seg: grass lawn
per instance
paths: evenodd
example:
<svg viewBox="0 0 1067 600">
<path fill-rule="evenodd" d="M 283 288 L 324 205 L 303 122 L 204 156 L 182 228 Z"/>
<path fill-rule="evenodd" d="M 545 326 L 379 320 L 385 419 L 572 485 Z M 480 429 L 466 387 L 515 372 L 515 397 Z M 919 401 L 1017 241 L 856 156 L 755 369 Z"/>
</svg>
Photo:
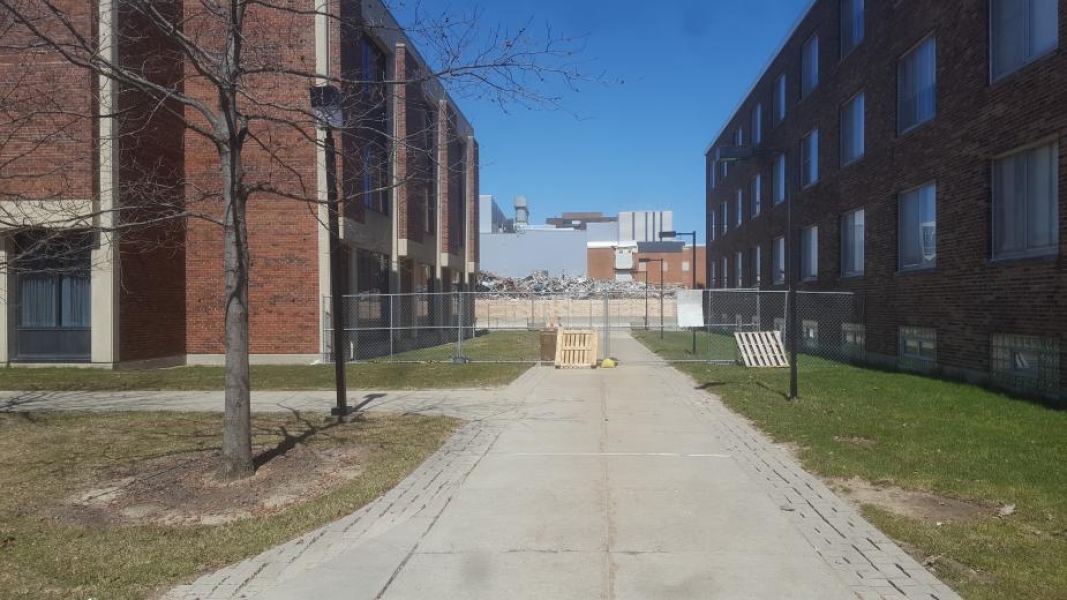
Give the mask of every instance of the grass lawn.
<svg viewBox="0 0 1067 600">
<path fill-rule="evenodd" d="M 678 368 L 692 376 L 703 388 L 722 397 L 730 408 L 748 418 L 777 441 L 795 444 L 806 468 L 825 477 L 845 479 L 858 477 L 871 482 L 963 500 L 986 507 L 978 518 L 938 525 L 865 505 L 864 516 L 897 541 L 930 559 L 931 568 L 965 598 L 976 600 L 998 599 L 1063 600 L 1067 593 L 1067 412 L 1012 398 L 974 386 L 904 374 L 868 370 L 801 356 L 799 363 L 800 402 L 787 402 L 788 370 L 752 370 L 734 366 L 679 364 Z M 655 335 L 634 335 L 667 356 L 686 351 L 691 340 L 686 333 L 670 333 L 664 343 Z M 1016 504 L 1015 514 L 998 519 L 996 508 Z"/>
<path fill-rule="evenodd" d="M 452 418 L 417 416 L 369 416 L 366 421 L 328 427 L 333 421 L 322 415 L 258 415 L 254 417 L 255 444 L 261 451 L 309 433 L 301 443 L 319 453 L 358 445 L 362 472 L 355 478 L 310 501 L 269 516 L 259 516 L 223 525 L 138 525 L 116 526 L 77 522 L 62 517 L 70 497 L 110 469 L 189 452 L 217 449 L 222 418 L 218 415 L 157 413 L 153 414 L 110 413 L 106 414 L 44 414 L 0 415 L 0 486 L 5 490 L 0 496 L 0 598 L 35 600 L 85 599 L 130 600 L 147 598 L 172 585 L 255 554 L 350 513 L 387 491 L 424 461 L 459 425 Z"/>
<path fill-rule="evenodd" d="M 418 350 L 396 356 L 397 360 L 426 361 L 422 364 L 404 363 L 363 363 L 348 365 L 348 387 L 354 390 L 452 389 L 497 387 L 509 384 L 526 371 L 538 356 L 528 352 L 536 343 L 537 332 L 498 332 L 465 342 L 465 353 L 475 360 L 484 357 L 529 362 L 450 364 L 455 348 L 453 344 Z M 225 371 L 220 367 L 182 367 L 136 371 L 116 371 L 74 368 L 16 368 L 0 368 L 0 390 L 40 391 L 45 390 L 76 390 L 95 391 L 130 390 L 222 390 Z M 334 389 L 333 365 L 260 366 L 251 367 L 252 385 L 255 390 L 317 390 Z"/>
</svg>

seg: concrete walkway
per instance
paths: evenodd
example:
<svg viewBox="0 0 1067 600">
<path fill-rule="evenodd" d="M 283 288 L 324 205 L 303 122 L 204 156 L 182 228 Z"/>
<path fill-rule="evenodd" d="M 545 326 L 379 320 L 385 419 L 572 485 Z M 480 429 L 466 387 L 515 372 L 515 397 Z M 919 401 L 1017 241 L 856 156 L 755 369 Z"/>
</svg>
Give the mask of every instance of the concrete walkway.
<svg viewBox="0 0 1067 600">
<path fill-rule="evenodd" d="M 533 369 L 504 391 L 397 394 L 372 399 L 368 406 L 382 410 L 417 410 L 465 416 L 472 421 L 395 490 L 356 513 L 268 552 L 170 591 L 167 600 L 282 599 L 583 599 L 888 599 L 959 600 L 955 595 L 763 436 L 675 370 L 656 365 L 626 366 L 627 362 L 654 358 L 628 335 L 612 339 L 612 354 L 622 359 L 622 369 L 590 371 Z M 320 402 L 317 396 L 297 393 L 286 399 L 257 397 L 255 408 Z M 94 403 L 83 394 L 81 400 L 51 398 L 55 405 L 88 407 Z M 191 397 L 185 403 L 157 400 L 168 408 L 201 405 Z M 136 394 L 111 404 L 134 404 Z"/>
</svg>

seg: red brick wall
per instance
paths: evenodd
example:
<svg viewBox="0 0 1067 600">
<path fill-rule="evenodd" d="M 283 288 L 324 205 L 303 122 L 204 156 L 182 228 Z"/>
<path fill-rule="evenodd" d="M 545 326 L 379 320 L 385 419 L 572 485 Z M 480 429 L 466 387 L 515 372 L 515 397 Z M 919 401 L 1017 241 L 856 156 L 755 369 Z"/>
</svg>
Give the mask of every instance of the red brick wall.
<svg viewBox="0 0 1067 600">
<path fill-rule="evenodd" d="M 866 39 L 848 56 L 839 60 L 837 1 L 819 1 L 715 144 L 728 146 L 735 129 L 742 124 L 749 140 L 749 114 L 757 99 L 764 105 L 764 150 L 788 150 L 789 195 L 797 227 L 819 225 L 819 282 L 802 284 L 801 289 L 854 291 L 866 302 L 867 351 L 896 356 L 899 326 L 933 327 L 938 331 L 938 363 L 949 367 L 988 371 L 991 333 L 1010 333 L 1067 339 L 1067 312 L 1061 309 L 1067 286 L 1064 257 L 1067 244 L 1067 138 L 1067 55 L 1061 38 L 1059 50 L 990 85 L 987 0 L 867 2 Z M 1043 140 L 1059 140 L 1060 253 L 1049 260 L 991 261 L 991 162 L 994 157 Z M 748 181 L 757 170 L 763 174 L 763 207 L 771 207 L 771 153 L 732 169 L 728 178 L 707 194 L 709 212 L 744 188 L 746 224 L 711 243 L 713 261 L 759 245 L 763 246 L 762 281 L 771 281 L 771 240 L 786 232 L 786 205 L 764 210 L 764 215 L 749 221 Z M 938 255 L 936 270 L 925 272 L 897 272 L 897 198 L 902 191 L 937 181 Z M 937 36 L 937 116 L 933 121 L 903 136 L 897 134 L 897 59 L 932 32 Z M 866 275 L 860 279 L 840 277 L 840 214 L 860 207 L 866 210 Z M 866 95 L 866 155 L 844 169 L 840 165 L 840 106 L 862 89 Z M 816 126 L 820 129 L 820 183 L 799 191 L 797 154 L 801 137 Z M 820 35 L 820 84 L 808 98 L 799 100 L 800 48 L 815 31 Z M 782 71 L 789 75 L 789 113 L 784 123 L 772 130 L 770 111 L 773 81 Z M 1059 3 L 1060 28 L 1067 22 L 1067 3 Z M 1061 352 L 1061 373 L 1067 376 L 1067 352 Z"/>
<path fill-rule="evenodd" d="M 97 183 L 95 102 L 96 80 L 88 71 L 70 65 L 67 61 L 50 51 L 21 49 L 37 42 L 30 33 L 18 26 L 10 25 L 5 19 L 0 25 L 0 36 L 11 49 L 0 49 L 0 119 L 0 162 L 3 166 L 0 187 L 0 200 L 37 199 L 87 199 L 95 196 Z M 71 24 L 87 39 L 95 39 L 96 3 L 83 0 L 59 0 L 54 4 L 68 16 Z M 53 17 L 43 16 L 36 25 L 55 39 L 73 41 L 68 34 L 61 33 Z M 45 8 L 34 3 L 20 3 L 27 13 L 44 12 Z"/>
<path fill-rule="evenodd" d="M 318 221 L 316 204 L 256 193 L 248 204 L 248 225 L 252 258 L 250 287 L 251 352 L 255 354 L 284 353 L 315 353 L 319 351 Z M 186 303 L 188 319 L 187 342 L 188 353 L 223 353 L 223 315 L 222 228 L 197 218 L 189 221 L 186 263 L 187 279 Z M 268 142 L 266 149 L 250 143 L 246 153 L 246 168 L 250 180 L 268 181 L 289 193 L 313 200 L 317 198 L 316 157 L 311 124 L 306 122 L 303 131 L 285 126 L 268 126 L 260 122 L 253 134 Z M 314 19 L 311 15 L 271 11 L 258 6 L 249 8 L 249 39 L 254 43 L 274 46 L 285 65 L 307 71 L 315 70 Z M 217 219 L 222 217 L 222 207 L 217 196 L 218 160 L 214 146 L 191 130 L 185 137 L 188 179 L 187 199 L 191 207 Z M 249 82 L 263 101 L 302 107 L 308 106 L 307 88 L 291 77 L 259 77 Z M 211 88 L 187 65 L 187 89 L 209 102 L 214 102 Z M 302 3 L 289 0 L 281 4 L 303 7 Z"/>
<path fill-rule="evenodd" d="M 693 271 L 683 270 L 683 263 L 688 263 L 692 270 L 692 249 L 688 246 L 680 253 L 638 253 L 634 255 L 634 268 L 632 274 L 634 281 L 645 282 L 645 276 L 638 260 L 644 258 L 656 260 L 661 259 L 665 260 L 665 269 L 663 279 L 665 285 L 692 288 Z M 611 281 L 616 279 L 615 262 L 615 250 L 611 248 L 591 248 L 587 250 L 588 277 L 598 280 Z M 706 247 L 698 247 L 696 271 L 698 288 L 706 288 Z M 660 264 L 656 262 L 645 265 L 649 273 L 649 284 L 660 285 Z"/>
</svg>

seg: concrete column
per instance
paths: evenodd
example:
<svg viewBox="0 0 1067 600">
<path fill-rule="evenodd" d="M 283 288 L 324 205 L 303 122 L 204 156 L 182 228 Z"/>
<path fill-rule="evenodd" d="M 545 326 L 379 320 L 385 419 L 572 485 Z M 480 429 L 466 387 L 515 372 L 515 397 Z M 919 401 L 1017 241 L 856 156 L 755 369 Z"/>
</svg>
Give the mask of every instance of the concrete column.
<svg viewBox="0 0 1067 600">
<path fill-rule="evenodd" d="M 391 238 L 390 293 L 401 293 L 400 238 L 412 239 L 407 230 L 410 219 L 408 213 L 411 208 L 411 198 L 408 184 L 404 181 L 408 178 L 407 147 L 408 142 L 407 119 L 407 86 L 402 83 L 395 85 L 390 118 L 392 123 L 393 139 L 391 146 L 391 163 L 393 167 L 393 188 L 391 194 Z M 397 43 L 395 47 L 392 81 L 402 82 L 407 78 L 406 67 L 407 52 L 405 44 Z"/>
<path fill-rule="evenodd" d="M 449 167 L 448 162 L 448 106 L 446 100 L 440 100 L 438 104 L 437 127 L 437 187 L 436 202 L 437 206 L 436 215 L 437 220 L 434 268 L 435 278 L 439 283 L 438 290 L 444 292 L 446 283 L 443 279 L 442 267 L 443 255 L 447 249 L 445 242 L 445 235 L 448 216 Z"/>
<path fill-rule="evenodd" d="M 318 296 L 320 323 L 319 329 L 320 348 L 326 349 L 329 341 L 324 334 L 328 319 L 328 308 L 323 299 L 329 292 L 331 285 L 329 249 L 330 245 L 329 231 L 324 227 L 317 224 L 318 272 L 319 289 Z M 319 76 L 316 80 L 317 85 L 327 85 L 331 70 L 330 18 L 324 14 L 315 14 L 315 48 L 316 70 Z M 327 223 L 329 218 L 326 204 L 328 197 L 324 144 L 325 140 L 324 132 L 316 128 L 316 153 L 317 199 L 319 203 L 317 210 L 318 223 Z M 315 8 L 318 13 L 328 13 L 330 6 L 330 0 L 315 0 Z"/>
<path fill-rule="evenodd" d="M 112 366 L 118 362 L 119 316 L 118 309 L 119 281 L 118 243 L 117 234 L 110 231 L 115 225 L 113 210 L 117 207 L 120 182 L 118 173 L 119 125 L 115 118 L 107 116 L 117 112 L 118 105 L 117 86 L 107 77 L 100 75 L 98 81 L 100 97 L 98 106 L 99 128 L 99 194 L 96 220 L 101 232 L 91 255 L 91 363 Z M 119 58 L 117 34 L 117 6 L 114 0 L 101 0 L 98 5 L 100 54 L 108 61 L 118 64 Z"/>
</svg>

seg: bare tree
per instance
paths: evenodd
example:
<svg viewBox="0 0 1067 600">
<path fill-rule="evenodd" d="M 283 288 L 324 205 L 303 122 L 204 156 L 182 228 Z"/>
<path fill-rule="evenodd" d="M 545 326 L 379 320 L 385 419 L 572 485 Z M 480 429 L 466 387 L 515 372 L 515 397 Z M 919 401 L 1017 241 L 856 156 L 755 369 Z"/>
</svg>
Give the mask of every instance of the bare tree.
<svg viewBox="0 0 1067 600">
<path fill-rule="evenodd" d="M 502 104 L 557 105 L 559 98 L 539 90 L 550 79 L 572 86 L 585 78 L 575 60 L 575 41 L 551 34 L 533 35 L 528 27 L 512 32 L 482 29 L 478 14 L 429 18 L 419 10 L 401 32 L 429 49 L 431 66 L 392 81 L 375 81 L 362 71 L 321 73 L 315 64 L 312 37 L 316 20 L 324 19 L 347 40 L 380 35 L 396 23 L 366 19 L 357 0 L 97 0 L 101 5 L 83 0 L 0 0 L 0 69 L 18 77 L 0 91 L 0 226 L 10 231 L 52 226 L 136 239 L 146 244 L 166 245 L 169 233 L 195 219 L 221 227 L 224 282 L 225 407 L 220 477 L 239 478 L 253 473 L 250 421 L 249 315 L 251 264 L 249 207 L 252 202 L 304 202 L 312 211 L 320 201 L 315 180 L 295 165 L 294 152 L 320 142 L 303 92 L 316 83 L 329 83 L 348 90 L 378 85 L 382 92 L 373 102 L 352 102 L 347 116 L 349 132 L 368 132 L 382 144 L 423 153 L 431 164 L 436 160 L 425 142 L 427 131 L 414 130 L 401 140 L 382 130 L 377 102 L 386 102 L 402 89 L 440 81 L 463 94 L 487 97 Z M 77 124 L 100 119 L 120 120 L 122 136 L 148 136 L 171 127 L 204 141 L 215 153 L 215 173 L 208 178 L 177 174 L 163 161 L 132 156 L 116 167 L 137 174 L 123 179 L 125 201 L 116 206 L 100 202 L 64 204 L 70 188 L 84 185 L 67 177 L 92 166 L 87 144 L 116 143 L 110 139 L 78 139 Z M 63 95 L 71 69 L 83 75 L 83 84 L 117 88 L 121 101 L 94 112 L 82 88 Z M 409 182 L 382 179 L 376 192 Z M 53 149 L 64 144 L 70 156 L 57 160 Z M 94 103 L 102 102 L 102 90 L 94 90 Z"/>
</svg>

